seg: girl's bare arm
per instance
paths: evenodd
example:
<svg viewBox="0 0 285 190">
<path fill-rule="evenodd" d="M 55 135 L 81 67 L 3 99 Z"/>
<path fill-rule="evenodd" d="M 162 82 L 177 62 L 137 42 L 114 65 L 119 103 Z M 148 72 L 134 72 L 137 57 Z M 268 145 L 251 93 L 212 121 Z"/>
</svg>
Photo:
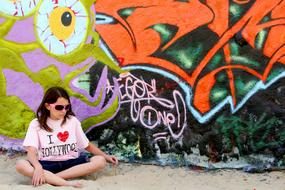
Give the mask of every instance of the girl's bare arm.
<svg viewBox="0 0 285 190">
<path fill-rule="evenodd" d="M 35 170 L 32 178 L 32 183 L 34 186 L 38 186 L 44 184 L 45 182 L 44 172 L 42 167 L 38 160 L 37 152 L 36 148 L 29 146 L 31 147 L 27 147 L 27 153 L 28 159 L 33 166 Z"/>
<path fill-rule="evenodd" d="M 95 155 L 99 155 L 103 156 L 106 160 L 107 161 L 115 165 L 119 164 L 118 163 L 118 159 L 114 156 L 107 155 L 107 154 L 102 151 L 102 150 L 97 147 L 92 143 L 89 142 L 89 144 L 85 149 L 89 152 Z"/>
</svg>

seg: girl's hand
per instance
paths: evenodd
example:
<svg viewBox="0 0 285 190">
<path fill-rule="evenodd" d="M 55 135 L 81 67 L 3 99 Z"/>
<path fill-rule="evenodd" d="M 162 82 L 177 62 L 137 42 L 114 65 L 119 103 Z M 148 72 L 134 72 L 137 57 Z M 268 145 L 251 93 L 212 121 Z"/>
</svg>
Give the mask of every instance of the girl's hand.
<svg viewBox="0 0 285 190">
<path fill-rule="evenodd" d="M 107 156 L 106 159 L 106 161 L 112 163 L 113 165 L 117 165 L 118 163 L 118 159 L 114 156 Z"/>
<path fill-rule="evenodd" d="M 34 186 L 38 186 L 44 184 L 45 182 L 44 172 L 42 167 L 41 166 L 37 166 L 36 168 L 35 166 L 34 175 L 33 173 L 32 183 Z"/>
</svg>

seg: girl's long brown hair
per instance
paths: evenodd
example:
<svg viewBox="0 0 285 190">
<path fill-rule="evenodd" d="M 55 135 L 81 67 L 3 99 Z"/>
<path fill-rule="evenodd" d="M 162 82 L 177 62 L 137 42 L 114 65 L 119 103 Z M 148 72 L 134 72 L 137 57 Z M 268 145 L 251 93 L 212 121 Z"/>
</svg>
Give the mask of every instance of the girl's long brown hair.
<svg viewBox="0 0 285 190">
<path fill-rule="evenodd" d="M 52 104 L 56 102 L 58 98 L 62 97 L 68 100 L 69 104 L 71 104 L 69 96 L 65 89 L 64 88 L 55 86 L 57 87 L 52 87 L 47 90 L 39 107 L 36 114 L 38 119 L 38 121 L 40 124 L 40 128 L 49 132 L 50 132 L 54 131 L 47 125 L 47 119 L 50 115 L 50 111 L 46 108 L 45 103 Z M 71 106 L 69 110 L 67 110 L 67 111 L 63 121 L 61 124 L 62 125 L 65 123 L 67 118 L 69 118 L 70 115 L 75 115 L 72 111 L 72 110 Z"/>
</svg>

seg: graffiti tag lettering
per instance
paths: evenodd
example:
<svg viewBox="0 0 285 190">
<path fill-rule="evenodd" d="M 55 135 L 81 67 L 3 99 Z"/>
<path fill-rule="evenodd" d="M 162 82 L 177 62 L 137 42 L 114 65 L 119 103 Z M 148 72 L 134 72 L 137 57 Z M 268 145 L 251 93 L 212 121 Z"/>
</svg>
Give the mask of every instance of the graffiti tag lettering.
<svg viewBox="0 0 285 190">
<path fill-rule="evenodd" d="M 130 74 L 122 75 L 122 76 L 119 80 L 126 82 L 120 86 L 121 100 L 121 104 L 126 103 L 130 103 L 130 114 L 133 121 L 135 122 L 139 121 L 143 126 L 149 129 L 153 129 L 161 124 L 168 127 L 170 133 L 172 137 L 176 139 L 180 137 L 186 125 L 186 108 L 185 103 L 183 97 L 179 91 L 175 90 L 172 92 L 173 97 L 173 101 L 163 98 L 157 97 L 156 85 L 156 81 L 152 78 L 150 85 L 142 79 L 140 79 Z"/>
</svg>

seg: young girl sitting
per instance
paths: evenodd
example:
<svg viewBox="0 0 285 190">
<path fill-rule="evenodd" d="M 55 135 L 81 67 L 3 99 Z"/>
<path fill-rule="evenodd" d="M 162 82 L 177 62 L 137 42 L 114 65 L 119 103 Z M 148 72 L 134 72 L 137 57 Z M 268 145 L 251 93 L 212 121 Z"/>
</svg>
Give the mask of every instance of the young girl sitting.
<svg viewBox="0 0 285 190">
<path fill-rule="evenodd" d="M 32 183 L 35 187 L 46 183 L 58 186 L 67 186 L 80 187 L 83 185 L 78 182 L 67 181 L 66 179 L 74 178 L 87 175 L 106 167 L 106 161 L 116 165 L 119 163 L 115 156 L 110 156 L 106 154 L 89 141 L 82 130 L 80 121 L 75 117 L 71 106 L 70 99 L 66 91 L 60 87 L 53 87 L 47 90 L 37 111 L 37 118 L 31 121 L 23 143 L 24 148 L 27 150 L 27 154 L 28 160 L 19 160 L 16 164 L 16 169 L 19 173 L 32 178 Z M 84 149 L 95 155 L 88 160 L 87 160 L 86 156 L 80 156 L 80 149 Z"/>
</svg>

